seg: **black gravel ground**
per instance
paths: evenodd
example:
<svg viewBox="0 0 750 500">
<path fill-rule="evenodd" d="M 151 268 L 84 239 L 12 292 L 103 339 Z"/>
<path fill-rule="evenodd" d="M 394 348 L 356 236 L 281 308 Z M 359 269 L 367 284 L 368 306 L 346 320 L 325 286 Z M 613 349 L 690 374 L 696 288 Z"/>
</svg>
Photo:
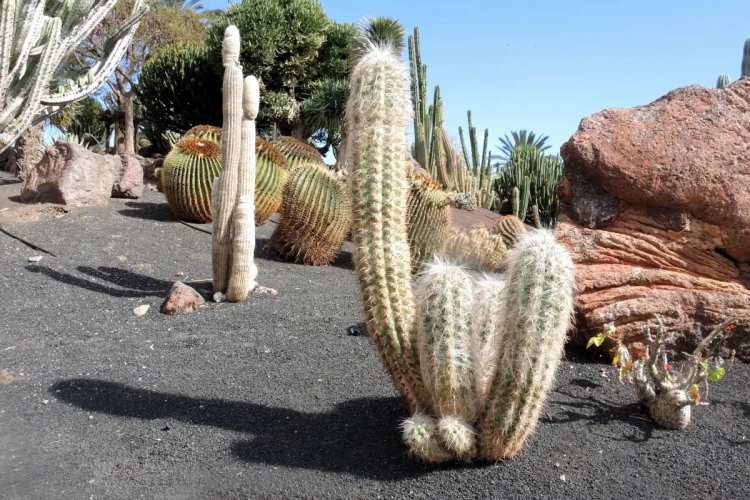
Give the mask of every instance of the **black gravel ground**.
<svg viewBox="0 0 750 500">
<path fill-rule="evenodd" d="M 210 236 L 173 221 L 160 193 L 149 192 L 139 201 L 112 200 L 108 207 L 74 209 L 60 217 L 44 213 L 37 221 L 17 220 L 18 204 L 6 200 L 17 186 L 0 186 L 8 211 L 0 212 L 0 225 L 58 255 L 52 258 L 0 234 L 0 499 L 139 499 L 359 498 L 750 499 L 750 366 L 736 365 L 711 389 L 709 406 L 694 408 L 692 425 L 682 432 L 656 430 L 633 398 L 632 387 L 618 383 L 612 368 L 590 356 L 568 353 L 539 429 L 520 455 L 504 464 L 425 466 L 408 456 L 397 427 L 408 412 L 394 391 L 368 338 L 357 334 L 362 319 L 348 252 L 333 267 L 315 268 L 280 262 L 262 249 L 275 224 L 269 223 L 258 230 L 259 282 L 280 291 L 278 295 L 258 297 L 241 304 L 208 304 L 189 316 L 169 317 L 159 314 L 158 307 L 172 282 L 210 279 Z M 131 312 L 140 303 L 152 307 L 142 318 Z M 44 255 L 39 263 L 27 262 L 34 255 Z"/>
</svg>

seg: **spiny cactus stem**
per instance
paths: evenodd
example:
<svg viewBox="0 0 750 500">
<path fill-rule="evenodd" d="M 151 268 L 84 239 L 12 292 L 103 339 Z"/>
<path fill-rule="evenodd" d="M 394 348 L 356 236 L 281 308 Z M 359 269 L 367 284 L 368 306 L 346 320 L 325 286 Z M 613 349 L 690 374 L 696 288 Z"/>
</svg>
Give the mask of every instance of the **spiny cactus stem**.
<svg viewBox="0 0 750 500">
<path fill-rule="evenodd" d="M 243 83 L 242 70 L 239 61 L 240 38 L 238 29 L 234 26 L 228 26 L 225 31 L 222 54 L 224 66 L 223 97 L 222 169 L 217 187 L 211 195 L 217 198 L 212 215 L 213 221 L 212 255 L 213 273 L 213 293 L 226 293 L 230 270 L 231 248 L 231 221 L 237 197 L 238 170 L 241 150 L 241 131 L 243 115 L 242 102 Z"/>
<path fill-rule="evenodd" d="M 232 267 L 227 294 L 228 301 L 236 302 L 243 301 L 254 287 L 257 274 L 257 268 L 253 261 L 255 245 L 255 229 L 254 200 L 256 169 L 255 132 L 255 118 L 258 112 L 259 94 L 259 87 L 257 79 L 253 76 L 249 76 L 244 79 L 243 96 L 243 111 L 244 115 L 241 130 L 241 152 L 239 160 L 238 179 L 238 197 L 239 203 L 235 211 L 233 225 L 235 230 L 232 245 Z"/>
</svg>

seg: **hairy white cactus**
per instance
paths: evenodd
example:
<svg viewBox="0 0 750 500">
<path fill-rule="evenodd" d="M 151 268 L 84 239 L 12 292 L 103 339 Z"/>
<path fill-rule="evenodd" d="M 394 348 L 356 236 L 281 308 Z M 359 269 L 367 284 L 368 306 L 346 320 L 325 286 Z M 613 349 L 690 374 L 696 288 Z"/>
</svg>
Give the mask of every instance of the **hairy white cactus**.
<svg viewBox="0 0 750 500">
<path fill-rule="evenodd" d="M 66 86 L 50 89 L 50 82 L 59 77 L 63 66 L 75 50 L 116 4 L 118 0 L 1 0 L 0 5 L 0 152 L 4 151 L 28 128 L 65 106 L 90 95 L 103 85 L 117 65 L 131 41 L 141 19 L 148 9 L 145 0 L 134 0 L 130 15 L 106 42 L 103 57 L 77 80 L 68 79 Z"/>
</svg>

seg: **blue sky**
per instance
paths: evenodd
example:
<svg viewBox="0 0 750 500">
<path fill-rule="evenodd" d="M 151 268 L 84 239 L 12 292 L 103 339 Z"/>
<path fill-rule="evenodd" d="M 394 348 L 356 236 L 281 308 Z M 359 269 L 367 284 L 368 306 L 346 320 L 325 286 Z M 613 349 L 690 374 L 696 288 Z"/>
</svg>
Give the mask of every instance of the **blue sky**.
<svg viewBox="0 0 750 500">
<path fill-rule="evenodd" d="M 496 147 L 498 137 L 523 128 L 549 135 L 549 143 L 555 151 L 575 132 L 582 118 L 606 108 L 631 106 L 648 103 L 676 88 L 691 85 L 714 87 L 719 74 L 725 72 L 734 80 L 739 79 L 743 45 L 750 34 L 750 2 L 735 0 L 698 1 L 688 0 L 630 0 L 626 2 L 543 0 L 532 2 L 503 2 L 480 0 L 321 0 L 329 17 L 340 22 L 356 22 L 367 15 L 383 15 L 398 19 L 411 34 L 414 26 L 419 26 L 423 61 L 428 65 L 428 85 L 439 84 L 444 101 L 446 124 L 450 133 L 457 135 L 459 125 L 466 129 L 466 112 L 470 109 L 479 134 L 489 127 L 491 147 Z M 226 8 L 227 0 L 203 0 L 206 8 Z"/>
</svg>

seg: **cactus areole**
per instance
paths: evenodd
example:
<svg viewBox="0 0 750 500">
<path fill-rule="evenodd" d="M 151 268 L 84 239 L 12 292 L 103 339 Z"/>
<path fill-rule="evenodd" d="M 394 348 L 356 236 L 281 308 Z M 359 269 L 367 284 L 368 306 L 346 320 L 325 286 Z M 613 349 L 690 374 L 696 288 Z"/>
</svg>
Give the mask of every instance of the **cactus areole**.
<svg viewBox="0 0 750 500">
<path fill-rule="evenodd" d="M 488 274 L 478 279 L 460 267 L 439 258 L 426 266 L 413 287 L 407 234 L 408 160 L 407 130 L 410 105 L 404 64 L 386 47 L 374 47 L 360 59 L 351 76 L 351 95 L 345 112 L 350 143 L 347 152 L 353 208 L 352 234 L 354 261 L 368 331 L 397 390 L 404 396 L 413 414 L 402 425 L 402 437 L 412 453 L 427 462 L 481 459 L 491 462 L 515 456 L 534 429 L 560 361 L 573 310 L 573 264 L 566 250 L 556 242 L 549 229 L 524 234 L 508 255 L 506 275 Z"/>
</svg>

